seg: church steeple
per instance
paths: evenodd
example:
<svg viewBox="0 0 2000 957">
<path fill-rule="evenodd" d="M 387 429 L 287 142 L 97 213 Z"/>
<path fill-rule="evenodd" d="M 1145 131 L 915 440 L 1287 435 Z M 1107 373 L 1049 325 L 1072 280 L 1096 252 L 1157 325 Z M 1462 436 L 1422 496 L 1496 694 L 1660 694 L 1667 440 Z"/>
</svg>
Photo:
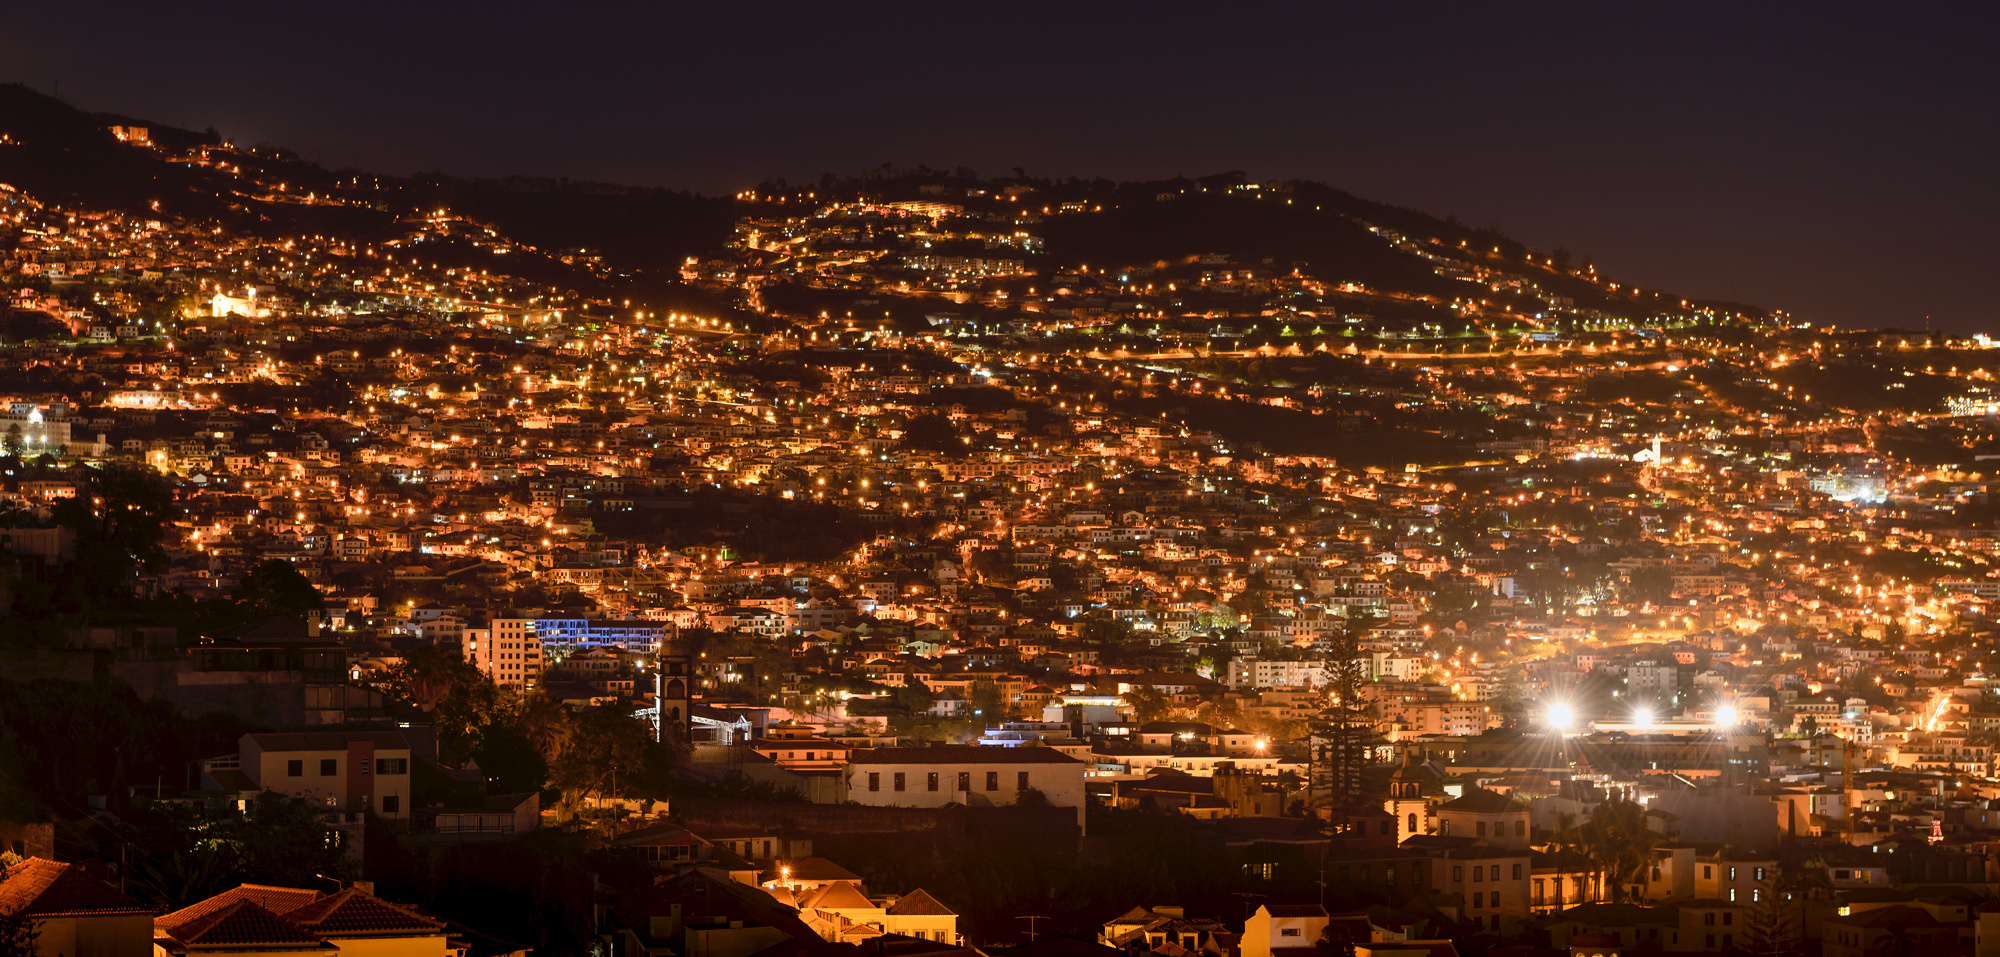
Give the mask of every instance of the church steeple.
<svg viewBox="0 0 2000 957">
<path fill-rule="evenodd" d="M 1383 808 L 1396 819 L 1399 842 L 1429 832 L 1431 828 L 1431 807 L 1423 792 L 1430 772 L 1419 762 L 1419 748 L 1404 748 L 1402 765 L 1391 774 L 1389 785 L 1390 795 Z"/>
</svg>

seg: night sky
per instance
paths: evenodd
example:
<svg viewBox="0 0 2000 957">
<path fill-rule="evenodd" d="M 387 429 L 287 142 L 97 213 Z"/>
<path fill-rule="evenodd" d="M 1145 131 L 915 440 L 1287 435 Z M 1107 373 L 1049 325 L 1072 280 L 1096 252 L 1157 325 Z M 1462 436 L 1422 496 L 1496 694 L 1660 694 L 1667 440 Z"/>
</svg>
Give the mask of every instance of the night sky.
<svg viewBox="0 0 2000 957">
<path fill-rule="evenodd" d="M 292 148 L 321 163 L 399 173 L 438 168 L 469 175 L 523 173 L 727 192 L 775 175 L 798 180 L 880 166 L 969 166 L 982 174 L 1143 178 L 1241 169 L 1257 179 L 1316 178 L 1365 197 L 1501 228 L 1526 244 L 1591 256 L 1610 276 L 1691 296 L 1749 301 L 1822 323 L 2000 333 L 1991 278 L 2000 272 L 2000 198 L 1994 176 L 2000 132 L 2000 72 L 1991 49 L 2000 18 L 1989 5 L 1936 6 L 1929 11 L 1824 4 L 1638 5 L 1387 4 L 1071 3 L 1050 4 L 684 3 L 116 3 L 16 5 L 0 29 L 0 77 L 59 92 L 70 103 Z"/>
</svg>

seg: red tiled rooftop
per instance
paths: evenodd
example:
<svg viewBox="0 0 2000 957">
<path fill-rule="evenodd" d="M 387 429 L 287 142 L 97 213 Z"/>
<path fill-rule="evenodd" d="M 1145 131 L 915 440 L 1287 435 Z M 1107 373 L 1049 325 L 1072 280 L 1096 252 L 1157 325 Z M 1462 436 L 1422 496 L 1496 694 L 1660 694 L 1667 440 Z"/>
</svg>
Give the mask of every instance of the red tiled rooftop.
<svg viewBox="0 0 2000 957">
<path fill-rule="evenodd" d="M 331 949 L 329 945 L 310 933 L 291 924 L 249 899 L 239 899 L 181 925 L 167 935 L 188 949 L 240 949 L 251 947 L 292 950 Z"/>
<path fill-rule="evenodd" d="M 7 869 L 0 879 L 0 913 L 51 916 L 76 914 L 151 913 L 147 909 L 127 898 L 106 882 L 87 873 L 80 866 L 39 858 L 29 858 Z"/>
<path fill-rule="evenodd" d="M 323 937 L 420 932 L 441 932 L 443 924 L 414 910 L 382 900 L 359 889 L 351 887 L 313 902 L 284 915 L 287 921 Z"/>
<path fill-rule="evenodd" d="M 320 898 L 321 892 L 314 889 L 294 888 L 254 884 L 244 884 L 188 906 L 155 918 L 155 927 L 171 933 L 177 928 L 240 900 L 250 900 L 274 914 L 285 914 Z"/>
</svg>

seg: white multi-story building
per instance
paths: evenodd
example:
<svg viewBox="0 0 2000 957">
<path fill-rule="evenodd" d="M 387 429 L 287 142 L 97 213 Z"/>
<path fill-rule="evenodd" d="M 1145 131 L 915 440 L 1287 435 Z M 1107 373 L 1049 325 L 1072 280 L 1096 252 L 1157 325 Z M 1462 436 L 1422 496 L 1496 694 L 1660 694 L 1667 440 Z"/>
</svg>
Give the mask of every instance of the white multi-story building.
<svg viewBox="0 0 2000 957">
<path fill-rule="evenodd" d="M 1678 666 L 1672 662 L 1663 663 L 1647 660 L 1633 663 L 1625 668 L 1626 690 L 1633 698 L 1643 700 L 1647 697 L 1662 698 L 1671 696 L 1678 688 Z"/>
<path fill-rule="evenodd" d="M 30 402 L 13 402 L 0 417 L 0 435 L 11 437 L 18 436 L 22 453 L 30 456 L 44 452 L 65 453 L 71 440 L 72 422 L 67 406 L 62 403 L 53 403 L 45 410 Z"/>
<path fill-rule="evenodd" d="M 1327 672 L 1324 662 L 1288 661 L 1260 661 L 1253 662 L 1251 669 L 1252 682 L 1255 687 L 1265 689 L 1294 689 L 1323 687 L 1327 681 Z"/>
</svg>

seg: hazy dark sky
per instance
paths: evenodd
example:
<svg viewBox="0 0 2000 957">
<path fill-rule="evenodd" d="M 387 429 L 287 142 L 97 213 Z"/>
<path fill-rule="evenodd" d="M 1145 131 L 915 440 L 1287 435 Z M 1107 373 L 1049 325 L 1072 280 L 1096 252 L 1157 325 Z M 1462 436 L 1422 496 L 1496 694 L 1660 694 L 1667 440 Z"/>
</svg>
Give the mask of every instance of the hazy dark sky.
<svg viewBox="0 0 2000 957">
<path fill-rule="evenodd" d="M 76 103 L 290 147 L 323 163 L 379 169 L 561 175 L 726 192 L 774 174 L 795 179 L 889 163 L 1123 178 L 1241 169 L 1260 179 L 1317 178 L 1363 196 L 1504 229 L 1531 245 L 1567 248 L 1620 278 L 1697 297 L 1741 299 L 1828 323 L 2000 332 L 1991 278 L 2000 270 L 2000 201 L 1993 176 L 2000 139 L 2000 71 L 1991 50 L 2000 18 L 1988 4 L 1893 10 L 1891 4 L 1426 4 L 920 3 L 405 3 L 43 3 L 11 11 L 0 31 L 0 73 Z"/>
</svg>

